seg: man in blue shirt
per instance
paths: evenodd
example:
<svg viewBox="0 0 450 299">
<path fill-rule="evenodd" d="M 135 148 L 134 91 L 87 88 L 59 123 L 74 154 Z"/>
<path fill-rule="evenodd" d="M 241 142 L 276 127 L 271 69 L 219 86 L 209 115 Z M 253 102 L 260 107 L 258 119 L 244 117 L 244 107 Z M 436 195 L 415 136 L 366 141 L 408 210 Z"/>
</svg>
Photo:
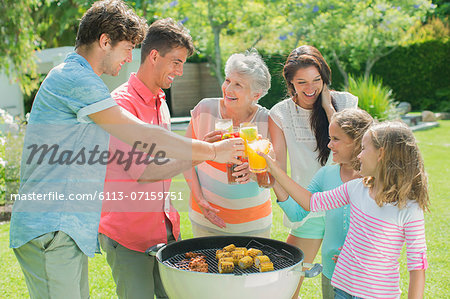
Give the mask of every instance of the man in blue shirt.
<svg viewBox="0 0 450 299">
<path fill-rule="evenodd" d="M 220 162 L 239 162 L 232 157 L 239 156 L 243 149 L 242 142 L 232 141 L 211 144 L 184 138 L 159 127 L 146 124 L 118 106 L 111 97 L 107 88 L 99 76 L 105 74 L 116 76 L 124 63 L 132 61 L 132 48 L 141 42 L 145 34 L 146 22 L 140 18 L 120 0 L 107 0 L 94 3 L 81 19 L 74 53 L 69 54 L 64 62 L 50 71 L 37 93 L 31 112 L 26 134 L 21 169 L 21 187 L 13 209 L 10 231 L 10 243 L 23 270 L 31 298 L 89 298 L 87 257 L 93 257 L 97 249 L 97 234 L 102 200 L 107 198 L 102 194 L 106 165 L 114 159 L 126 160 L 123 153 L 108 153 L 108 132 L 129 144 L 136 150 L 148 153 L 154 157 L 168 157 L 189 160 L 212 160 Z M 130 156 L 138 152 L 129 151 Z"/>
</svg>

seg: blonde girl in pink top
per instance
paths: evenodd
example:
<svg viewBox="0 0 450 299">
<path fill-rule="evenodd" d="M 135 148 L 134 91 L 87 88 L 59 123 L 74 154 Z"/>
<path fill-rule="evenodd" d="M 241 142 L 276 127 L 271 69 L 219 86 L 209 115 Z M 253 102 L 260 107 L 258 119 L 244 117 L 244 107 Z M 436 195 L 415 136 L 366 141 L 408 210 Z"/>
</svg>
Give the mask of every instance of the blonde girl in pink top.
<svg viewBox="0 0 450 299">
<path fill-rule="evenodd" d="M 364 178 L 350 181 L 333 190 L 312 194 L 293 181 L 276 163 L 271 157 L 261 154 L 266 158 L 271 173 L 282 186 L 305 210 L 318 211 L 331 210 L 350 203 L 351 211 L 349 230 L 332 278 L 332 284 L 335 288 L 335 298 L 399 298 L 401 293 L 399 286 L 400 277 L 398 260 L 404 243 L 406 243 L 407 263 L 410 276 L 408 298 L 423 298 L 426 271 L 427 267 L 424 219 L 424 212 L 428 210 L 429 200 L 426 175 L 424 170 L 423 161 L 411 130 L 401 122 L 384 122 L 372 126 L 365 134 L 362 141 L 362 150 L 358 157 L 361 163 L 360 173 Z"/>
</svg>

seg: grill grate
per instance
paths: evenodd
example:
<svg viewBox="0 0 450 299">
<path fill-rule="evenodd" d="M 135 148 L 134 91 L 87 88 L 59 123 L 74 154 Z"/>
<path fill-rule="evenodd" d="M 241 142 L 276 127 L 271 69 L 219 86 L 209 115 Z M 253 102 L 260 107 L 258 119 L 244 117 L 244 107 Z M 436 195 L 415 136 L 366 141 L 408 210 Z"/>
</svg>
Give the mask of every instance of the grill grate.
<svg viewBox="0 0 450 299">
<path fill-rule="evenodd" d="M 295 265 L 294 257 L 291 253 L 283 249 L 281 251 L 267 245 L 264 245 L 257 241 L 252 240 L 244 247 L 249 248 L 253 248 L 260 249 L 263 253 L 263 254 L 268 256 L 273 264 L 275 270 L 280 270 Z M 218 262 L 215 257 L 216 255 L 216 250 L 223 248 L 218 246 L 218 248 L 214 248 L 198 250 L 192 250 L 191 252 L 203 254 L 208 265 L 208 273 L 219 273 L 218 268 Z M 178 254 L 162 262 L 165 263 L 164 264 L 173 268 L 190 271 L 184 254 Z M 240 269 L 237 265 L 232 273 L 228 274 L 240 275 L 254 273 L 259 273 L 259 271 L 255 266 L 245 269 Z"/>
</svg>

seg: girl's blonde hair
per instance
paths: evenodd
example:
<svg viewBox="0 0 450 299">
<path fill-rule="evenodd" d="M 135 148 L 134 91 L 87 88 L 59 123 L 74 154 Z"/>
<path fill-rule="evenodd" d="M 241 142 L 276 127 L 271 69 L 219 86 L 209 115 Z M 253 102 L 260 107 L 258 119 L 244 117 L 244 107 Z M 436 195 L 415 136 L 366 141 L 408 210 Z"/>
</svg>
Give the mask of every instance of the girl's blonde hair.
<svg viewBox="0 0 450 299">
<path fill-rule="evenodd" d="M 429 198 L 427 184 L 427 177 L 424 168 L 424 164 L 414 136 L 412 132 L 404 123 L 397 121 L 385 122 L 373 125 L 367 132 L 370 133 L 373 144 L 377 149 L 383 148 L 383 155 L 377 165 L 376 172 L 376 180 L 379 185 L 375 198 L 376 203 L 381 207 L 384 203 L 394 203 L 400 208 L 404 207 L 408 200 L 416 200 L 423 211 L 428 210 L 429 204 Z M 366 182 L 373 187 L 374 178 L 366 178 Z"/>
<path fill-rule="evenodd" d="M 354 144 L 354 148 L 352 154 L 352 159 L 350 163 L 353 169 L 359 171 L 360 169 L 360 162 L 357 157 L 361 150 L 361 144 L 362 138 L 364 134 L 367 130 L 373 123 L 373 119 L 371 115 L 365 111 L 361 109 L 357 108 L 348 108 L 341 111 L 334 113 L 331 119 L 331 122 L 335 121 L 344 132 L 347 135 L 353 140 Z"/>
</svg>

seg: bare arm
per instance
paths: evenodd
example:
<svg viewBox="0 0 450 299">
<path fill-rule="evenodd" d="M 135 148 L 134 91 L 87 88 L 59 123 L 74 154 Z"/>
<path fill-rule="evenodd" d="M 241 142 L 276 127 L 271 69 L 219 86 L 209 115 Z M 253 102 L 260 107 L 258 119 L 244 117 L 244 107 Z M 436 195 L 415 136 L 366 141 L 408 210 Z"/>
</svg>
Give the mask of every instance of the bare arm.
<svg viewBox="0 0 450 299">
<path fill-rule="evenodd" d="M 416 299 L 423 298 L 425 282 L 425 270 L 413 270 L 408 273 L 410 273 L 410 277 L 408 295 L 408 299 Z"/>
<path fill-rule="evenodd" d="M 167 163 L 163 165 L 154 165 L 152 164 L 148 165 L 138 180 L 139 183 L 147 183 L 156 182 L 162 180 L 169 179 L 187 170 L 192 168 L 193 166 L 198 165 L 202 161 L 195 161 L 174 159 L 170 159 Z"/>
<path fill-rule="evenodd" d="M 312 194 L 306 189 L 302 187 L 293 180 L 287 174 L 277 163 L 274 159 L 263 153 L 257 152 L 266 159 L 269 171 L 275 178 L 277 183 L 301 206 L 307 211 L 310 211 L 310 202 Z M 287 199 L 287 195 L 286 198 L 279 201 L 283 201 Z"/>
<path fill-rule="evenodd" d="M 212 223 L 222 228 L 226 227 L 225 222 L 216 214 L 220 211 L 212 207 L 209 203 L 204 197 L 201 188 L 196 171 L 193 166 L 187 170 L 183 173 L 187 183 L 193 195 L 193 197 L 196 202 L 200 207 L 205 217 Z M 186 131 L 185 137 L 192 137 L 192 127 L 191 122 Z M 211 138 L 212 142 L 219 137 Z"/>
<path fill-rule="evenodd" d="M 155 152 L 159 151 L 164 152 L 167 157 L 186 160 L 213 160 L 219 162 L 231 162 L 239 164 L 241 162 L 234 157 L 242 155 L 244 148 L 243 141 L 239 138 L 226 140 L 212 144 L 198 140 L 188 139 L 166 130 L 158 126 L 146 124 L 124 109 L 118 106 L 116 106 L 88 115 L 91 119 L 109 133 L 130 145 L 137 145 L 137 149 L 145 152 L 149 149 L 143 146 L 143 144 L 156 144 Z"/>
<path fill-rule="evenodd" d="M 280 168 L 285 172 L 287 171 L 287 150 L 285 138 L 284 133 L 273 120 L 269 115 L 268 127 L 277 163 Z M 276 181 L 273 187 L 275 193 L 279 201 L 284 201 L 288 199 L 289 194 L 284 190 L 280 184 Z"/>
<path fill-rule="evenodd" d="M 329 88 L 328 87 L 325 83 L 322 92 L 322 106 L 326 113 L 329 123 L 331 122 L 331 118 L 332 116 L 336 111 L 332 104 L 332 100 Z"/>
</svg>

